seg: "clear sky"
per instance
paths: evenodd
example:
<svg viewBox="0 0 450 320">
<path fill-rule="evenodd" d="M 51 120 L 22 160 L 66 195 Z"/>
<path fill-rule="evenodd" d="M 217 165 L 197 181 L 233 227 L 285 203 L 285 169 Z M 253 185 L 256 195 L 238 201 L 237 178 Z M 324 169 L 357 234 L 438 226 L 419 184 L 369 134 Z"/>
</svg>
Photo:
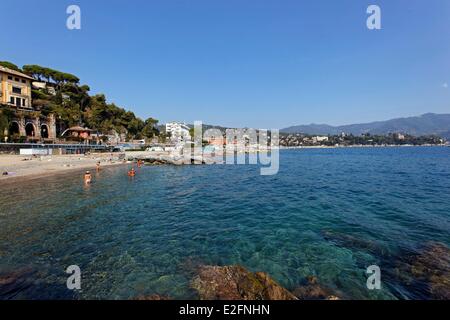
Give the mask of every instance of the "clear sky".
<svg viewBox="0 0 450 320">
<path fill-rule="evenodd" d="M 0 0 L 2 23 L 0 47 L 0 60 L 8 60 L 18 65 L 37 64 L 74 74 L 91 87 L 93 93 L 104 93 L 110 101 L 133 111 L 142 118 L 152 116 L 163 122 L 174 120 L 190 122 L 201 120 L 205 123 L 230 126 L 276 128 L 309 123 L 347 124 L 422 114 L 427 112 L 450 113 L 450 1 L 446 0 L 294 0 L 131 0 L 127 1 L 105 0 L 66 1 L 62 0 Z M 372 32 L 366 28 L 366 10 L 369 4 L 378 4 L 382 11 L 382 30 Z M 67 30 L 66 25 L 66 7 L 71 4 L 79 4 L 82 14 L 82 30 Z"/>
</svg>

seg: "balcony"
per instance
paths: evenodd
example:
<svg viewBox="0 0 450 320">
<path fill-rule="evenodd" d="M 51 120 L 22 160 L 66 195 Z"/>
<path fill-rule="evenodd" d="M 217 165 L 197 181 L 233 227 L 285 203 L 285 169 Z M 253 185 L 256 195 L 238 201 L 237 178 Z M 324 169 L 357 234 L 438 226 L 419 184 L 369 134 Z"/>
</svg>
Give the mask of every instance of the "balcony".
<svg viewBox="0 0 450 320">
<path fill-rule="evenodd" d="M 31 98 L 31 94 L 24 94 L 22 89 L 21 93 L 17 93 L 12 91 L 8 91 L 9 96 L 17 96 L 23 98 L 27 98 L 27 99 Z"/>
<path fill-rule="evenodd" d="M 12 102 L 7 102 L 6 105 L 13 109 L 15 109 L 19 111 L 36 111 L 30 106 L 31 107 L 25 106 L 18 106 L 15 104 L 10 103 Z"/>
</svg>

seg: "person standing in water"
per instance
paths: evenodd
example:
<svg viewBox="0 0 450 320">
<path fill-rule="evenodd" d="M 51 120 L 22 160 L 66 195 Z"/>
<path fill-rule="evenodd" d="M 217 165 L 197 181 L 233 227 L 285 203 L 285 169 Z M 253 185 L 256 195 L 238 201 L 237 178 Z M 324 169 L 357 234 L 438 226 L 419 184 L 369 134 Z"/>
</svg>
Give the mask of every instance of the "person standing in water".
<svg viewBox="0 0 450 320">
<path fill-rule="evenodd" d="M 130 177 L 134 177 L 136 174 L 136 172 L 134 168 L 132 168 L 132 169 L 128 171 L 128 176 Z"/>
<path fill-rule="evenodd" d="M 84 180 L 85 184 L 90 184 L 92 180 L 92 176 L 90 172 L 91 171 L 86 171 L 84 176 Z"/>
<path fill-rule="evenodd" d="M 100 162 L 99 160 L 96 164 L 96 171 L 99 172 L 100 170 Z"/>
</svg>

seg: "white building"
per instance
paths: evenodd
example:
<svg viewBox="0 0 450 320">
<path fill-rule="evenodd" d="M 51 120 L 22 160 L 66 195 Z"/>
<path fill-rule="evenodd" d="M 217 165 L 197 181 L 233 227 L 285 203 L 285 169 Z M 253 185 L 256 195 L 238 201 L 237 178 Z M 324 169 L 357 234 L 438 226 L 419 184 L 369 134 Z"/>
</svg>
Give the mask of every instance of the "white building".
<svg viewBox="0 0 450 320">
<path fill-rule="evenodd" d="M 329 140 L 328 136 L 316 136 L 312 138 L 315 143 L 317 143 L 327 141 Z"/>
<path fill-rule="evenodd" d="M 190 129 L 185 123 L 177 122 L 170 122 L 166 124 L 166 133 L 170 134 L 171 136 L 171 140 L 175 142 L 180 142 L 191 141 L 191 137 L 189 133 Z"/>
<path fill-rule="evenodd" d="M 394 135 L 396 139 L 401 140 L 405 140 L 405 135 L 400 133 L 397 133 Z"/>
</svg>

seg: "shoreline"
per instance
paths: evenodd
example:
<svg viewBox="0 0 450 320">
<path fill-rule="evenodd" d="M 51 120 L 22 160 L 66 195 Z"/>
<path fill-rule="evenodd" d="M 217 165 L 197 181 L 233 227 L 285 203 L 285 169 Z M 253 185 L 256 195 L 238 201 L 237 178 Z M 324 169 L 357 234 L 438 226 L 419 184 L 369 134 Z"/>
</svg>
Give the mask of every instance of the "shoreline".
<svg viewBox="0 0 450 320">
<path fill-rule="evenodd" d="M 100 162 L 102 168 L 124 164 L 123 159 L 117 154 L 113 155 L 109 154 L 92 154 L 88 155 L 54 155 L 35 157 L 20 155 L 0 155 L 0 183 L 2 187 L 9 184 L 14 183 L 39 179 L 41 178 L 50 177 L 72 173 L 81 172 L 85 170 L 96 171 L 96 162 Z M 4 172 L 8 172 L 8 175 L 3 175 Z"/>
</svg>

